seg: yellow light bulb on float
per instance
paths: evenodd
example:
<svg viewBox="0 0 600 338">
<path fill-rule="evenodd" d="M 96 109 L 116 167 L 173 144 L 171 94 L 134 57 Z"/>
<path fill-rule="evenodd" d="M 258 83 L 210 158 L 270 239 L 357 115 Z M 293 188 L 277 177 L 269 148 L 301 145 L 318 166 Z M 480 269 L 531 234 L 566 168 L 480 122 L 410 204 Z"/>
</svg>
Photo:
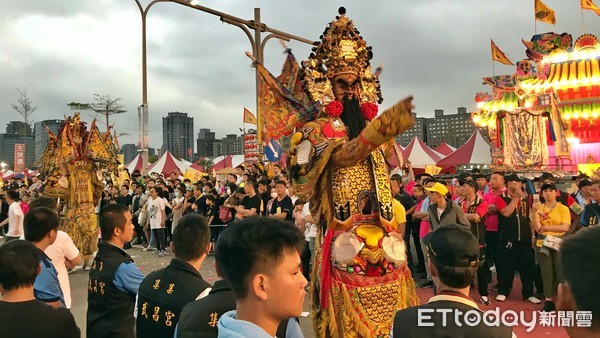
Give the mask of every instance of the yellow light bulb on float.
<svg viewBox="0 0 600 338">
<path fill-rule="evenodd" d="M 595 112 L 592 112 L 592 117 L 594 118 L 598 118 L 599 114 L 597 111 L 593 111 Z"/>
<path fill-rule="evenodd" d="M 579 144 L 580 140 L 578 138 L 574 137 L 569 137 L 568 139 L 567 137 L 567 142 L 571 145 L 575 145 Z"/>
<path fill-rule="evenodd" d="M 579 113 L 573 113 L 572 117 L 575 119 L 579 119 L 580 116 Z"/>
<path fill-rule="evenodd" d="M 582 115 L 582 116 L 584 119 L 588 119 L 589 117 L 589 113 L 588 112 L 584 112 Z"/>
<path fill-rule="evenodd" d="M 481 119 L 479 115 L 473 115 L 472 118 L 474 124 L 480 124 L 478 123 L 482 120 Z"/>
<path fill-rule="evenodd" d="M 563 114 L 563 119 L 568 120 L 572 119 L 571 118 L 571 115 L 567 113 Z"/>
</svg>

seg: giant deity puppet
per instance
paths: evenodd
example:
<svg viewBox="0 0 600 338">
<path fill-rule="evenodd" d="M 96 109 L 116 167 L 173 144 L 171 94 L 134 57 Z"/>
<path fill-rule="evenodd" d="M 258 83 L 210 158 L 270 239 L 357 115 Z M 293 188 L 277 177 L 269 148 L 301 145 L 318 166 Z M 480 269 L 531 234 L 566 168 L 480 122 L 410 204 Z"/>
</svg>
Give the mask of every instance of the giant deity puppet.
<svg viewBox="0 0 600 338">
<path fill-rule="evenodd" d="M 388 337 L 396 310 L 418 304 L 414 283 L 406 263 L 406 255 L 403 237 L 393 213 L 388 162 L 394 150 L 393 138 L 415 124 L 412 115 L 412 97 L 407 98 L 377 116 L 377 104 L 382 101 L 377 71 L 374 75 L 370 67 L 372 52 L 351 21 L 345 15 L 345 8 L 340 8 L 339 15 L 326 29 L 307 61 L 302 64 L 302 81 L 312 100 L 319 102 L 322 108 L 315 120 L 305 124 L 291 137 L 290 170 L 299 195 L 309 198 L 311 213 L 320 225 L 311 288 L 314 325 L 318 337 Z"/>
<path fill-rule="evenodd" d="M 72 117 L 67 117 L 56 135 L 49 131 L 48 143 L 40 160 L 41 164 L 40 173 L 46 180 L 43 195 L 63 200 L 66 206 L 65 214 L 61 218 L 60 229 L 68 233 L 85 258 L 89 258 L 97 249 L 98 235 L 98 221 L 94 210 L 99 201 L 102 193 L 103 185 L 98 176 L 104 170 L 116 173 L 118 164 L 115 145 L 109 131 L 101 134 L 94 120 L 87 131 L 85 124 L 80 118 L 79 113 L 75 113 Z"/>
</svg>

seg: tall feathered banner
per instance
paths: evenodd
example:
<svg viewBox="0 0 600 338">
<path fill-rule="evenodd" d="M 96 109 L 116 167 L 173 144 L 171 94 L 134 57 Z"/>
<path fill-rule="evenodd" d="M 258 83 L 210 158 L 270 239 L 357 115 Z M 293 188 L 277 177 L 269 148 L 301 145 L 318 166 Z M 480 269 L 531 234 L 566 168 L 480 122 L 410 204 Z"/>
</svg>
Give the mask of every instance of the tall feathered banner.
<svg viewBox="0 0 600 338">
<path fill-rule="evenodd" d="M 294 131 L 294 129 L 301 126 L 315 118 L 319 110 L 319 105 L 310 100 L 307 94 L 303 89 L 299 77 L 299 73 L 300 67 L 290 49 L 286 49 L 287 57 L 284 63 L 281 74 L 276 78 L 260 63 L 256 64 L 259 74 L 259 88 L 258 113 L 261 114 L 263 125 L 262 134 L 263 142 L 268 143 L 270 139 L 278 139 L 283 136 L 290 136 Z"/>
</svg>

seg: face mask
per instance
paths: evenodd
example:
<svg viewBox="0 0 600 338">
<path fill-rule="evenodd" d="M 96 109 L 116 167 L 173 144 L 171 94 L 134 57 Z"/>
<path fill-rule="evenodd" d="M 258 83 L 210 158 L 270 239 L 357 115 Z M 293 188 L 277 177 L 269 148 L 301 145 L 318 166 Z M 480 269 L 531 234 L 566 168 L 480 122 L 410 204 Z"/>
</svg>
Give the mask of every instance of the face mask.
<svg viewBox="0 0 600 338">
<path fill-rule="evenodd" d="M 175 197 L 179 197 L 180 193 L 179 192 L 175 192 L 174 195 Z"/>
<path fill-rule="evenodd" d="M 271 197 L 274 198 L 276 198 L 278 196 L 276 192 L 272 192 L 274 193 L 271 193 Z"/>
<path fill-rule="evenodd" d="M 229 195 L 231 195 L 231 191 L 228 187 L 226 190 L 226 194 Z"/>
</svg>

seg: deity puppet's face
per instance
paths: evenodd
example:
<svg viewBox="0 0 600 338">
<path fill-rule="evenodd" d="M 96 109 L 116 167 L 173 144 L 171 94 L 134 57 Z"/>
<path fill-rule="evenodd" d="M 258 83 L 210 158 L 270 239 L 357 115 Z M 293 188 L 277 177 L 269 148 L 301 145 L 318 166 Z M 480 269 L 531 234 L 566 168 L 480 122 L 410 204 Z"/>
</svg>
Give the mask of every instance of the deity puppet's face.
<svg viewBox="0 0 600 338">
<path fill-rule="evenodd" d="M 357 75 L 353 73 L 343 73 L 333 77 L 331 81 L 332 81 L 332 88 L 335 99 L 342 102 L 343 97 L 346 96 L 349 98 L 358 98 L 359 92 L 359 80 Z"/>
</svg>

